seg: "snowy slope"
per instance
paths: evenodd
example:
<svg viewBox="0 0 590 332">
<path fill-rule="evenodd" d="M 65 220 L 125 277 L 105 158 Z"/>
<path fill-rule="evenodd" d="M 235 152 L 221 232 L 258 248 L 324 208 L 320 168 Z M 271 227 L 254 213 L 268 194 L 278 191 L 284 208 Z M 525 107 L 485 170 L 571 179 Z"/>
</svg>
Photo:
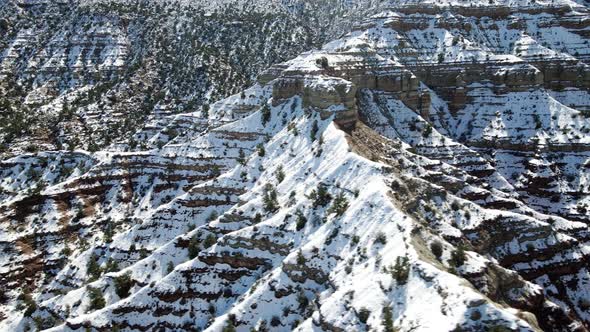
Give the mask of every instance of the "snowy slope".
<svg viewBox="0 0 590 332">
<path fill-rule="evenodd" d="M 588 225 L 590 145 L 588 35 L 590 20 L 584 2 L 559 1 L 429 2 L 391 1 L 372 7 L 375 15 L 365 15 L 348 34 L 265 70 L 249 88 L 207 106 L 176 113 L 159 106 L 158 115 L 132 133 L 134 145 L 116 144 L 103 151 L 46 152 L 23 154 L 0 162 L 0 279 L 3 283 L 0 330 L 19 331 L 32 329 L 56 331 L 98 330 L 317 331 L 587 331 L 590 327 L 590 236 Z"/>
</svg>

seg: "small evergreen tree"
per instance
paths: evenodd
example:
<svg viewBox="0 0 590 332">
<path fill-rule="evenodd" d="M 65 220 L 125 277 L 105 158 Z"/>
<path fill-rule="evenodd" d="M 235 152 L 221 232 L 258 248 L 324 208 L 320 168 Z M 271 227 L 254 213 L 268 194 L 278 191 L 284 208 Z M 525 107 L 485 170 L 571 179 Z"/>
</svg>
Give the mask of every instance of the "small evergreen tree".
<svg viewBox="0 0 590 332">
<path fill-rule="evenodd" d="M 219 165 L 212 165 L 211 168 L 212 166 L 212 170 L 211 172 L 212 176 L 216 177 L 220 175 L 221 175 L 221 169 Z"/>
<path fill-rule="evenodd" d="M 102 273 L 102 269 L 98 263 L 98 259 L 96 255 L 92 254 L 88 260 L 87 263 L 87 274 L 89 278 L 90 283 L 91 282 L 98 279 Z"/>
<path fill-rule="evenodd" d="M 456 249 L 451 252 L 451 257 L 450 261 L 455 267 L 459 267 L 461 266 L 465 263 L 466 257 L 465 251 L 463 246 L 459 245 Z"/>
<path fill-rule="evenodd" d="M 271 117 L 271 110 L 269 106 L 265 104 L 262 108 L 261 111 L 261 117 L 262 125 L 265 126 L 270 121 Z"/>
<path fill-rule="evenodd" d="M 149 252 L 148 251 L 146 248 L 141 248 L 139 251 L 140 255 L 140 259 L 143 259 L 147 257 Z"/>
<path fill-rule="evenodd" d="M 357 314 L 359 321 L 363 323 L 364 324 L 366 324 L 371 313 L 367 308 L 364 307 L 360 309 Z"/>
<path fill-rule="evenodd" d="M 305 226 L 307 222 L 307 218 L 304 216 L 303 212 L 299 209 L 298 208 L 295 214 L 297 218 L 296 229 L 298 231 L 302 230 Z"/>
<path fill-rule="evenodd" d="M 240 148 L 238 154 L 238 159 L 237 159 L 240 164 L 245 165 L 246 163 L 245 153 L 244 153 L 243 149 Z"/>
<path fill-rule="evenodd" d="M 299 250 L 297 254 L 297 263 L 298 265 L 302 265 L 305 264 L 305 260 L 306 262 L 304 255 L 303 255 L 301 250 Z"/>
<path fill-rule="evenodd" d="M 217 241 L 217 240 L 214 234 L 209 234 L 206 238 L 203 244 L 204 249 L 205 248 L 208 248 L 214 245 Z"/>
<path fill-rule="evenodd" d="M 207 222 L 210 222 L 216 220 L 218 217 L 218 212 L 215 210 L 213 210 L 209 215 L 207 218 Z"/>
<path fill-rule="evenodd" d="M 24 316 L 26 317 L 30 317 L 37 309 L 37 305 L 35 301 L 33 300 L 32 296 L 28 291 L 24 291 L 20 296 L 19 294 L 18 300 L 22 301 L 22 305 L 23 305 L 25 310 L 24 312 Z M 21 308 L 16 308 L 19 309 Z"/>
<path fill-rule="evenodd" d="M 309 300 L 305 294 L 302 290 L 300 290 L 297 296 L 297 301 L 299 305 L 298 308 L 301 310 L 306 308 L 309 304 Z"/>
<path fill-rule="evenodd" d="M 258 144 L 257 146 L 257 150 L 258 154 L 260 157 L 264 157 L 265 155 L 265 149 L 263 145 L 262 144 Z"/>
<path fill-rule="evenodd" d="M 280 183 L 284 180 L 285 176 L 285 173 L 283 169 L 282 165 L 279 165 L 275 173 L 276 178 L 278 182 L 279 183 Z"/>
<path fill-rule="evenodd" d="M 171 273 L 173 271 L 174 267 L 174 265 L 172 261 L 169 261 L 167 265 L 167 273 Z"/>
<path fill-rule="evenodd" d="M 264 191 L 263 202 L 265 211 L 270 213 L 274 212 L 278 210 L 279 206 L 276 189 L 275 189 L 273 185 L 269 183 L 268 182 L 265 186 Z"/>
<path fill-rule="evenodd" d="M 197 235 L 193 235 L 189 241 L 188 250 L 188 254 L 190 259 L 193 259 L 199 254 L 201 242 Z"/>
<path fill-rule="evenodd" d="M 332 197 L 329 193 L 327 189 L 327 186 L 321 183 L 318 186 L 318 188 L 313 190 L 308 197 L 310 199 L 313 201 L 313 207 L 316 208 L 320 206 L 325 206 L 329 204 L 332 199 Z"/>
<path fill-rule="evenodd" d="M 387 238 L 384 232 L 379 232 L 376 237 L 375 242 L 384 245 L 387 243 Z"/>
<path fill-rule="evenodd" d="M 388 306 L 384 306 L 382 309 L 382 316 L 383 314 L 382 323 L 385 332 L 396 332 L 397 330 L 394 326 L 392 309 Z"/>
<path fill-rule="evenodd" d="M 223 327 L 222 332 L 235 332 L 236 330 L 234 325 L 232 321 L 231 320 L 227 320 L 225 326 Z"/>
<path fill-rule="evenodd" d="M 394 266 L 391 270 L 391 273 L 393 277 L 397 282 L 398 284 L 402 285 L 406 283 L 408 279 L 410 267 L 408 258 L 405 256 L 400 256 L 396 258 L 396 263 Z"/>
<path fill-rule="evenodd" d="M 134 286 L 134 281 L 131 277 L 131 272 L 126 272 L 125 274 L 118 276 L 114 278 L 115 291 L 118 296 L 122 299 L 128 297 L 130 289 Z"/>
<path fill-rule="evenodd" d="M 434 256 L 439 260 L 440 260 L 443 253 L 443 248 L 442 244 L 438 241 L 434 241 L 430 244 L 430 248 Z"/>
<path fill-rule="evenodd" d="M 422 134 L 424 138 L 429 138 L 432 133 L 433 130 L 431 125 L 430 124 L 426 124 L 424 127 L 423 132 Z"/>
<path fill-rule="evenodd" d="M 110 258 L 109 258 L 106 263 L 105 265 L 104 272 L 108 273 L 109 272 L 115 272 L 119 270 L 118 264 L 114 259 Z"/>
<path fill-rule="evenodd" d="M 316 120 L 314 120 L 310 133 L 310 137 L 312 141 L 315 141 L 317 134 L 319 130 L 318 121 Z"/>
<path fill-rule="evenodd" d="M 349 205 L 348 201 L 344 195 L 345 194 L 339 193 L 335 198 L 331 206 L 328 211 L 330 213 L 334 213 L 338 216 L 341 216 L 347 209 Z"/>
<path fill-rule="evenodd" d="M 281 321 L 279 317 L 275 315 L 271 318 L 270 326 L 275 327 L 275 328 L 281 325 Z"/>
<path fill-rule="evenodd" d="M 91 287 L 90 286 L 86 288 L 88 288 L 90 303 L 89 310 L 97 310 L 105 307 L 106 303 L 101 291 L 97 288 Z"/>
<path fill-rule="evenodd" d="M 105 243 L 109 243 L 112 242 L 112 239 L 114 235 L 114 228 L 110 220 L 107 220 L 105 230 L 103 235 L 103 239 Z"/>
<path fill-rule="evenodd" d="M 318 65 L 323 69 L 329 69 L 329 62 L 327 58 L 326 57 L 322 57 L 317 59 L 316 60 L 316 64 Z"/>
</svg>

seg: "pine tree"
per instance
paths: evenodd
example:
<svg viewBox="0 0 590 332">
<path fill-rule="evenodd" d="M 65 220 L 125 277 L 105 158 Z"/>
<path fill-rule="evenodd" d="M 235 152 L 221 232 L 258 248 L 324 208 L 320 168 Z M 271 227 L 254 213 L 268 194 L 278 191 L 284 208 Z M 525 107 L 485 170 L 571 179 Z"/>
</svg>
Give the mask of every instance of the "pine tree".
<svg viewBox="0 0 590 332">
<path fill-rule="evenodd" d="M 234 325 L 232 321 L 231 323 L 231 320 L 227 320 L 227 321 L 225 325 L 222 330 L 222 332 L 235 332 L 236 330 Z"/>
<path fill-rule="evenodd" d="M 318 121 L 316 120 L 314 120 L 310 133 L 310 137 L 312 141 L 315 141 L 317 134 L 319 130 Z"/>
<path fill-rule="evenodd" d="M 172 261 L 169 261 L 167 265 L 167 273 L 171 273 L 174 269 L 174 265 Z"/>
<path fill-rule="evenodd" d="M 202 107 L 202 114 L 203 118 L 207 119 L 208 117 L 209 119 L 209 110 L 210 108 L 208 104 L 204 104 Z"/>
<path fill-rule="evenodd" d="M 299 209 L 298 208 L 295 214 L 297 218 L 296 230 L 298 231 L 302 230 L 305 226 L 307 222 L 307 218 L 304 216 L 303 212 Z"/>
<path fill-rule="evenodd" d="M 264 210 L 271 213 L 277 211 L 279 207 L 278 199 L 276 190 L 272 184 L 269 183 L 265 185 L 263 197 Z"/>
<path fill-rule="evenodd" d="M 341 216 L 347 209 L 349 205 L 348 201 L 344 195 L 343 193 L 339 193 L 334 200 L 332 204 L 332 205 L 328 211 L 330 213 L 334 213 L 338 216 Z"/>
<path fill-rule="evenodd" d="M 197 235 L 193 235 L 190 240 L 189 243 L 188 250 L 188 254 L 190 259 L 194 259 L 198 254 L 200 250 L 200 246 L 201 242 Z"/>
<path fill-rule="evenodd" d="M 101 291 L 97 288 L 91 287 L 90 286 L 86 288 L 88 288 L 90 303 L 89 309 L 92 310 L 97 310 L 105 307 L 106 303 Z"/>
<path fill-rule="evenodd" d="M 258 144 L 257 147 L 258 154 L 260 157 L 264 157 L 265 155 L 265 149 L 263 145 L 262 144 Z"/>
<path fill-rule="evenodd" d="M 87 274 L 89 277 L 89 281 L 91 282 L 98 279 L 102 273 L 102 269 L 98 263 L 98 259 L 96 255 L 92 254 L 88 260 L 87 263 Z"/>
<path fill-rule="evenodd" d="M 434 256 L 435 256 L 439 261 L 443 253 L 443 248 L 441 242 L 438 241 L 434 241 L 430 244 L 430 248 Z"/>
<path fill-rule="evenodd" d="M 392 309 L 388 306 L 384 306 L 382 309 L 382 316 L 383 314 L 382 323 L 385 332 L 395 332 L 399 330 L 394 327 Z"/>
<path fill-rule="evenodd" d="M 305 264 L 305 256 L 303 255 L 301 250 L 299 250 L 297 254 L 297 263 L 298 265 L 302 265 Z"/>
<path fill-rule="evenodd" d="M 237 160 L 240 164 L 245 165 L 246 163 L 245 153 L 244 153 L 243 149 L 240 148 L 238 154 L 238 158 Z"/>
<path fill-rule="evenodd" d="M 455 267 L 459 267 L 463 265 L 466 259 L 466 256 L 464 248 L 462 245 L 459 245 L 456 250 L 452 251 L 451 253 L 451 257 L 450 261 Z"/>
<path fill-rule="evenodd" d="M 203 244 L 204 249 L 205 248 L 208 248 L 214 245 L 217 241 L 217 240 L 214 234 L 209 234 L 206 238 Z"/>
<path fill-rule="evenodd" d="M 122 299 L 128 297 L 130 289 L 134 286 L 134 281 L 131 277 L 131 272 L 126 272 L 125 274 L 118 276 L 114 278 L 115 291 L 118 296 Z"/>
<path fill-rule="evenodd" d="M 332 199 L 332 197 L 329 193 L 327 189 L 327 186 L 321 183 L 318 186 L 318 188 L 313 190 L 308 197 L 309 199 L 313 201 L 313 207 L 316 208 L 320 206 L 325 206 L 329 204 Z"/>
<path fill-rule="evenodd" d="M 278 182 L 279 183 L 280 183 L 284 180 L 285 176 L 285 173 L 283 169 L 282 165 L 279 165 L 275 173 L 276 178 Z"/>
<path fill-rule="evenodd" d="M 397 282 L 398 284 L 402 285 L 406 283 L 408 279 L 409 275 L 409 268 L 410 270 L 409 262 L 408 258 L 404 256 L 400 256 L 396 258 L 396 263 L 394 266 L 391 270 L 392 275 Z"/>
<path fill-rule="evenodd" d="M 271 117 L 271 111 L 269 106 L 268 105 L 264 105 L 261 110 L 261 117 L 262 125 L 265 126 L 270 121 Z"/>
</svg>

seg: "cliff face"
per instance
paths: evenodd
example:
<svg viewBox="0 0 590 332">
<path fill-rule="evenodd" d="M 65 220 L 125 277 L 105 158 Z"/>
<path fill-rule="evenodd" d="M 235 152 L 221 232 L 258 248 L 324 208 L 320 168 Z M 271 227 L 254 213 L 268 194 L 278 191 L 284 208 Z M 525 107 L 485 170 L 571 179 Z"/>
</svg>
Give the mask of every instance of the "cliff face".
<svg viewBox="0 0 590 332">
<path fill-rule="evenodd" d="M 590 173 L 589 12 L 584 4 L 569 1 L 529 2 L 524 0 L 477 3 L 395 1 L 369 5 L 372 14 L 359 19 L 349 33 L 316 49 L 261 71 L 251 87 L 196 111 L 172 113 L 161 107 L 162 116 L 132 132 L 134 146 L 120 143 L 96 152 L 64 151 L 22 154 L 0 162 L 0 270 L 2 330 L 50 329 L 54 331 L 90 330 L 228 330 L 431 331 L 587 331 L 590 327 L 589 177 Z M 291 12 L 297 12 L 297 3 L 284 3 Z"/>
</svg>

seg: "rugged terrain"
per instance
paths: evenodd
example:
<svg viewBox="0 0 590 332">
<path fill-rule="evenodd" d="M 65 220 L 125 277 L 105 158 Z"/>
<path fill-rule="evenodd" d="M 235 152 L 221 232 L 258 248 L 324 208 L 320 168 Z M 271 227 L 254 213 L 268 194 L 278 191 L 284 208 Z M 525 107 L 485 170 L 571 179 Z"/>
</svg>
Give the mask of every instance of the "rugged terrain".
<svg viewBox="0 0 590 332">
<path fill-rule="evenodd" d="M 444 1 L 338 2 L 338 6 L 309 11 L 321 2 L 257 2 L 245 11 L 259 25 L 264 11 L 276 26 L 264 35 L 254 32 L 247 39 L 239 29 L 232 40 L 223 29 L 209 27 L 211 36 L 230 39 L 224 44 L 210 44 L 215 63 L 234 56 L 246 62 L 234 67 L 216 67 L 215 74 L 195 74 L 192 66 L 202 59 L 189 40 L 206 40 L 203 26 L 194 29 L 197 39 L 185 37 L 176 23 L 179 48 L 171 54 L 187 55 L 170 68 L 154 54 L 166 49 L 143 30 L 144 47 L 133 32 L 111 31 L 108 39 L 129 38 L 127 49 L 105 51 L 112 64 L 153 57 L 153 68 L 142 62 L 136 69 L 122 64 L 112 86 L 93 94 L 93 103 L 70 102 L 99 86 L 90 78 L 64 79 L 51 94 L 38 80 L 66 78 L 69 72 L 88 73 L 72 64 L 58 74 L 49 66 L 47 74 L 32 64 L 56 47 L 30 57 L 15 56 L 15 43 L 27 44 L 19 34 L 5 38 L 10 46 L 2 54 L 4 98 L 11 104 L 1 113 L 9 119 L 32 116 L 43 125 L 53 104 L 61 115 L 65 108 L 77 121 L 58 119 L 56 126 L 83 135 L 76 123 L 87 128 L 105 128 L 103 121 L 120 118 L 122 132 L 91 141 L 92 133 L 64 150 L 55 144 L 72 136 L 60 128 L 50 141 L 30 120 L 22 120 L 36 130 L 13 132 L 0 167 L 0 240 L 1 330 L 102 331 L 122 330 L 299 331 L 586 331 L 590 329 L 590 195 L 590 13 L 586 1 L 505 1 L 474 2 Z M 211 7 L 198 7 L 187 30 L 219 14 L 223 26 L 235 25 L 215 10 L 239 5 L 218 3 Z M 176 8 L 187 3 L 163 3 L 157 10 L 141 2 L 128 15 L 140 19 L 160 13 L 165 21 L 184 12 L 168 15 L 161 8 Z M 4 7 L 36 15 L 70 7 L 7 1 Z M 303 19 L 300 37 L 287 42 L 280 31 L 297 32 L 287 20 L 316 16 L 319 26 Z M 165 94 L 138 116 L 134 115 L 145 98 L 154 98 L 156 90 Z M 121 2 L 88 1 L 77 5 L 95 10 Z M 234 42 L 255 42 L 259 40 L 278 55 Z M 333 17 L 334 31 L 320 28 L 324 17 Z M 245 47 L 240 57 L 219 53 Z M 33 141 L 44 148 L 19 149 Z M 341 7 L 345 13 L 322 11 Z M 10 92 L 20 86 L 18 99 Z M 104 113 L 93 111 L 102 103 Z"/>
<path fill-rule="evenodd" d="M 340 0 L 278 3 L 272 1 L 235 3 L 228 1 L 71 1 L 1 1 L 0 9 L 0 155 L 6 157 L 28 152 L 82 148 L 93 152 L 109 147 L 121 150 L 145 149 L 167 143 L 177 133 L 164 131 L 159 137 L 152 137 L 155 131 L 162 128 L 174 114 L 195 111 L 251 85 L 260 71 L 275 63 L 287 60 L 348 30 L 350 25 L 370 4 L 344 3 Z"/>
</svg>

